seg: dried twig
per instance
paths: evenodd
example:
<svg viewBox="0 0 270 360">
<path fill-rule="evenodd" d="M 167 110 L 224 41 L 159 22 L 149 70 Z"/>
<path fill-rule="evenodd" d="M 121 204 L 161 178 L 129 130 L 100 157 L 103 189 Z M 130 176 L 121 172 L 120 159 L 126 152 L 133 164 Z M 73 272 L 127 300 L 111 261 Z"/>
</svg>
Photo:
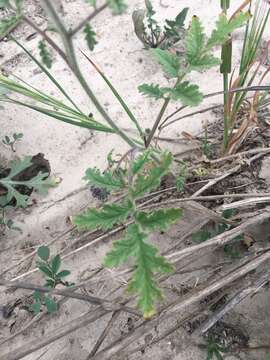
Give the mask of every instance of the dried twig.
<svg viewBox="0 0 270 360">
<path fill-rule="evenodd" d="M 239 292 L 226 304 L 221 309 L 217 311 L 205 322 L 201 325 L 199 329 L 196 330 L 196 333 L 205 333 L 219 321 L 230 311 L 237 305 L 245 299 L 250 296 L 257 292 L 270 281 L 270 271 L 267 271 L 255 281 L 254 281 L 252 285 L 244 289 Z"/>
<path fill-rule="evenodd" d="M 119 303 L 102 298 L 97 297 L 73 292 L 69 290 L 63 290 L 53 289 L 32 284 L 28 283 L 15 282 L 11 281 L 0 280 L 0 286 L 9 287 L 20 289 L 24 289 L 29 290 L 36 291 L 53 295 L 58 295 L 83 301 L 96 305 L 101 305 L 104 309 L 117 310 L 122 310 L 139 316 L 142 314 L 133 308 L 127 307 Z"/>
<path fill-rule="evenodd" d="M 216 236 L 204 242 L 197 245 L 190 246 L 173 253 L 174 254 L 167 255 L 167 259 L 178 258 L 178 260 L 183 256 L 194 252 L 198 254 L 200 250 L 206 249 L 210 247 L 217 247 L 223 246 L 227 244 L 236 237 L 241 234 L 248 228 L 264 221 L 265 220 L 270 218 L 270 209 L 267 207 L 263 213 L 248 220 L 236 227 L 223 233 Z"/>
</svg>

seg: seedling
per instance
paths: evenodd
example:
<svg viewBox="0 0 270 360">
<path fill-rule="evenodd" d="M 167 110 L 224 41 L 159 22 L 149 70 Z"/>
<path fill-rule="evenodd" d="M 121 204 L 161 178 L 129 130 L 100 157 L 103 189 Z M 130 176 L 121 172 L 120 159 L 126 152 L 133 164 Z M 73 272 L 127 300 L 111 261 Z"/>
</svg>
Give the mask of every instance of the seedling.
<svg viewBox="0 0 270 360">
<path fill-rule="evenodd" d="M 10 139 L 10 137 L 6 135 L 2 140 L 2 142 L 4 145 L 9 146 L 12 151 L 15 152 L 16 152 L 15 148 L 15 144 L 23 138 L 23 133 L 14 133 Z"/>
<path fill-rule="evenodd" d="M 122 173 L 109 170 L 102 173 L 97 169 L 88 169 L 84 178 L 90 184 L 104 188 L 110 191 L 125 191 L 126 195 L 121 204 L 105 204 L 100 211 L 95 208 L 90 208 L 83 214 L 76 216 L 73 221 L 76 226 L 80 229 L 98 229 L 109 230 L 116 224 L 124 223 L 129 217 L 133 223 L 127 227 L 124 238 L 115 242 L 112 249 L 107 255 L 104 261 L 104 265 L 108 267 L 115 267 L 127 262 L 132 257 L 134 268 L 132 276 L 128 286 L 129 293 L 136 293 L 138 297 L 137 305 L 142 311 L 146 319 L 152 317 L 155 313 L 155 301 L 162 298 L 162 292 L 154 276 L 156 274 L 167 273 L 173 271 L 173 267 L 162 256 L 158 255 L 158 249 L 152 245 L 148 243 L 150 234 L 157 230 L 165 230 L 180 218 L 182 214 L 181 209 L 165 209 L 148 212 L 142 211 L 137 204 L 137 200 L 152 190 L 156 189 L 160 184 L 161 178 L 168 173 L 173 160 L 171 153 L 163 153 L 159 158 L 157 163 L 153 162 L 150 151 L 145 151 L 135 158 L 135 160 L 130 162 L 130 167 L 125 178 Z"/>
<path fill-rule="evenodd" d="M 188 172 L 187 165 L 184 161 L 183 161 L 180 166 L 179 173 L 176 179 L 176 183 L 177 191 L 182 192 L 184 191 L 186 181 Z"/>
<path fill-rule="evenodd" d="M 184 25 L 188 10 L 188 8 L 184 8 L 176 17 L 174 20 L 165 20 L 165 26 L 163 27 L 156 21 L 155 16 L 156 13 L 153 8 L 152 4 L 150 0 L 145 0 L 145 4 L 146 10 L 138 10 L 134 11 L 132 16 L 136 35 L 146 48 L 157 48 L 168 49 L 184 37 L 185 30 L 184 29 Z"/>
<path fill-rule="evenodd" d="M 206 360 L 223 360 L 224 358 L 222 354 L 228 352 L 228 350 L 224 347 L 218 344 L 218 343 L 214 337 L 213 336 L 209 336 L 207 340 L 207 356 Z"/>
<path fill-rule="evenodd" d="M 66 270 L 60 270 L 61 266 L 61 259 L 60 254 L 50 258 L 50 249 L 46 246 L 40 246 L 37 252 L 39 259 L 37 262 L 37 266 L 42 275 L 45 277 L 46 282 L 45 286 L 52 289 L 60 284 L 66 287 L 72 286 L 73 284 L 63 280 L 70 275 L 70 271 Z M 44 294 L 36 290 L 33 294 L 34 303 L 30 305 L 30 310 L 37 314 L 41 311 L 41 310 L 44 305 L 49 313 L 55 312 L 57 309 L 57 304 L 53 298 L 48 294 Z"/>
<path fill-rule="evenodd" d="M 223 222 L 224 223 L 219 223 L 215 225 L 214 229 L 210 230 L 201 230 L 193 234 L 192 237 L 193 241 L 199 243 L 204 242 L 215 236 L 216 236 L 234 228 L 234 225 Z M 231 258 L 235 259 L 240 257 L 240 252 L 235 247 L 233 244 L 226 244 L 223 249 L 226 255 L 230 256 Z M 222 216 L 224 219 L 228 220 L 235 214 L 235 210 L 234 209 L 231 209 L 223 211 Z M 239 235 L 233 239 L 232 242 L 234 243 L 239 242 L 243 240 L 243 235 Z"/>
</svg>

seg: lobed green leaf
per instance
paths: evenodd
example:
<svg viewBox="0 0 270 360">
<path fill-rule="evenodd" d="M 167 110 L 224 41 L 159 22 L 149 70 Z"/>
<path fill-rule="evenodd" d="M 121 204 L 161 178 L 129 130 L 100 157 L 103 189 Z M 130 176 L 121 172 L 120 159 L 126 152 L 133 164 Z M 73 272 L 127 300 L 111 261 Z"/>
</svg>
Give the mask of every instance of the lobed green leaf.
<svg viewBox="0 0 270 360">
<path fill-rule="evenodd" d="M 110 204 L 106 205 L 100 210 L 93 208 L 88 209 L 84 214 L 79 215 L 74 218 L 74 224 L 80 229 L 96 229 L 100 228 L 104 230 L 108 230 L 112 228 L 116 223 L 120 223 L 126 219 L 132 209 L 132 204 L 129 202 L 124 205 Z"/>
<path fill-rule="evenodd" d="M 131 194 L 134 199 L 135 199 L 145 194 L 158 187 L 160 183 L 162 176 L 164 176 L 168 171 L 172 163 L 173 158 L 171 153 L 164 153 L 161 158 L 160 161 L 159 165 L 157 167 L 156 165 L 151 167 L 146 175 L 140 174 L 138 175 L 136 179 L 133 187 L 131 190 Z"/>
<path fill-rule="evenodd" d="M 143 84 L 138 87 L 139 92 L 148 97 L 156 99 L 156 100 L 164 98 L 164 93 L 162 89 L 159 85 L 150 84 Z"/>
<path fill-rule="evenodd" d="M 175 209 L 171 208 L 173 209 L 165 209 L 161 210 L 153 211 L 149 213 L 142 212 L 138 212 L 135 217 L 137 221 L 143 229 L 150 231 L 159 230 L 163 230 L 163 231 L 167 230 L 170 225 L 174 223 L 181 218 L 182 214 L 182 210 L 180 209 Z"/>
<path fill-rule="evenodd" d="M 162 67 L 165 72 L 173 78 L 177 78 L 179 74 L 180 68 L 180 63 L 179 59 L 177 55 L 173 54 L 167 50 L 163 50 L 156 48 L 158 49 L 153 49 L 152 52 L 154 55 L 156 59 Z"/>
<path fill-rule="evenodd" d="M 221 14 L 216 24 L 216 29 L 214 29 L 207 43 L 206 48 L 210 49 L 217 45 L 221 45 L 221 44 L 225 43 L 228 38 L 229 35 L 235 30 L 243 26 L 250 17 L 250 13 L 248 12 L 240 12 L 230 20 L 227 17 L 224 13 Z"/>
<path fill-rule="evenodd" d="M 203 98 L 203 94 L 199 91 L 199 87 L 197 85 L 191 84 L 187 81 L 186 81 L 179 84 L 174 88 L 166 88 L 167 91 L 170 95 L 171 99 L 177 101 L 181 101 L 182 104 L 186 106 L 196 106 L 200 104 L 202 102 Z M 165 87 L 164 90 L 165 92 Z"/>
<path fill-rule="evenodd" d="M 124 182 L 122 178 L 116 176 L 110 171 L 104 171 L 102 174 L 99 169 L 95 168 L 89 168 L 88 170 L 87 168 L 85 175 L 83 179 L 87 181 L 90 185 L 94 185 L 109 190 L 120 190 L 124 188 L 125 186 Z"/>
</svg>

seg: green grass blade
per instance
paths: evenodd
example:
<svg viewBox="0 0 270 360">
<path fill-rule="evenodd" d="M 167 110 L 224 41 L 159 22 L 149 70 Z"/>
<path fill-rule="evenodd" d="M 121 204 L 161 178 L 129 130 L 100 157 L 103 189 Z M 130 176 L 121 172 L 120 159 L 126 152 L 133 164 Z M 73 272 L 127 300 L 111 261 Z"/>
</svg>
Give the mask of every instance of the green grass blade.
<svg viewBox="0 0 270 360">
<path fill-rule="evenodd" d="M 82 53 L 85 57 L 97 71 L 109 87 L 110 89 L 121 105 L 131 120 L 135 125 L 141 137 L 143 137 L 143 131 L 140 126 L 137 120 L 125 102 L 118 92 L 109 80 L 104 74 L 95 64 L 85 53 L 81 51 Z"/>
<path fill-rule="evenodd" d="M 67 93 L 64 89 L 59 83 L 47 69 L 43 66 L 41 62 L 38 61 L 36 57 L 31 54 L 23 45 L 14 38 L 11 39 L 30 57 L 47 76 L 51 81 L 60 91 L 68 100 L 80 113 L 81 111 L 79 108 L 72 99 Z"/>
<path fill-rule="evenodd" d="M 93 121 L 89 118 L 89 121 L 81 120 L 73 117 L 73 118 L 62 113 L 33 105 L 28 104 L 17 100 L 12 99 L 7 97 L 5 101 L 14 104 L 20 105 L 51 117 L 66 123 L 85 128 L 102 132 L 111 133 L 115 133 L 112 129 L 105 126 L 97 122 Z"/>
</svg>

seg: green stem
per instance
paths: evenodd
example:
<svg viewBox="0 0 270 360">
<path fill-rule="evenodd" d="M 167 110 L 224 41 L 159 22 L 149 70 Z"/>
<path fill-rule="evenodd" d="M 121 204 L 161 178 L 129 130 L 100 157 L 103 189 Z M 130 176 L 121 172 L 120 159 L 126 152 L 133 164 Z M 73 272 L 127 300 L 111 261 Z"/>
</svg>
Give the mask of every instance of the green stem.
<svg viewBox="0 0 270 360">
<path fill-rule="evenodd" d="M 224 152 L 226 150 L 228 145 L 229 131 L 229 123 L 228 104 L 228 87 L 229 89 L 228 82 L 228 74 L 224 72 L 223 77 L 224 96 L 224 129 L 223 144 L 223 148 Z"/>
<path fill-rule="evenodd" d="M 162 119 L 169 104 L 171 99 L 170 98 L 166 98 L 162 107 L 153 126 L 147 139 L 146 138 L 145 147 L 147 148 L 149 147 L 157 129 Z M 187 70 L 179 77 L 178 78 L 175 85 L 174 84 L 174 88 L 181 82 L 189 71 L 189 69 L 185 69 Z"/>
<path fill-rule="evenodd" d="M 68 63 L 83 88 L 95 106 L 98 111 L 115 132 L 132 147 L 136 147 L 135 142 L 120 129 L 110 117 L 105 110 L 96 97 L 93 92 L 88 85 L 84 77 L 79 68 L 76 57 L 73 44 L 72 37 L 67 31 L 64 25 L 60 19 L 55 9 L 50 0 L 40 0 L 43 6 L 48 15 L 51 19 L 56 27 L 60 35 L 63 42 Z"/>
<path fill-rule="evenodd" d="M 170 100 L 170 98 L 166 98 L 168 99 L 165 99 L 164 103 L 158 115 L 154 125 L 151 130 L 151 131 L 146 141 L 145 147 L 148 148 L 151 143 L 152 140 L 158 127 L 161 120 L 162 119 L 165 112 L 169 104 Z"/>
</svg>

